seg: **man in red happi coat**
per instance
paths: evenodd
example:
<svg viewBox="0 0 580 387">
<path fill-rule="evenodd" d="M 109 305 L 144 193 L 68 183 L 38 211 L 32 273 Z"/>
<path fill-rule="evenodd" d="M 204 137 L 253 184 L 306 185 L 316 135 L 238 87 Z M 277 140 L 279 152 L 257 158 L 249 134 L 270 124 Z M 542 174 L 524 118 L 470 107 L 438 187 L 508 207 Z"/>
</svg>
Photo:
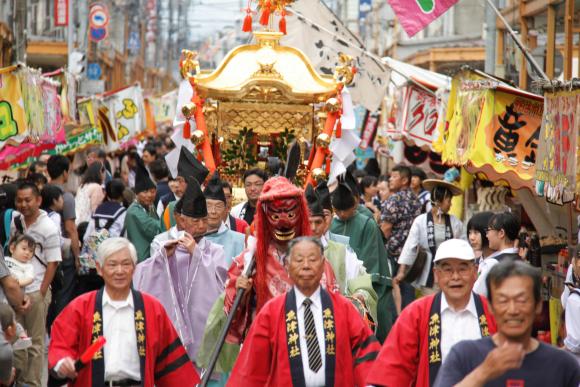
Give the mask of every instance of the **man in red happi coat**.
<svg viewBox="0 0 580 387">
<path fill-rule="evenodd" d="M 300 237 L 290 243 L 287 264 L 290 277 L 294 285 L 288 292 L 272 299 L 258 313 L 250 329 L 227 385 L 248 387 L 269 386 L 306 386 L 363 386 L 372 364 L 380 348 L 380 344 L 350 301 L 339 294 L 326 291 L 320 284 L 325 264 L 322 243 L 315 237 Z"/>
<path fill-rule="evenodd" d="M 426 387 L 433 386 L 440 366 L 453 345 L 460 341 L 478 339 L 495 333 L 496 329 L 495 321 L 489 310 L 486 298 L 477 294 L 472 291 L 477 275 L 474 252 L 467 241 L 451 238 L 440 245 L 435 256 L 434 277 L 441 291 L 435 294 L 418 299 L 406 307 L 398 318 L 380 352 L 366 381 L 367 385 L 395 387 Z"/>
<path fill-rule="evenodd" d="M 250 247 L 234 260 L 229 270 L 225 293 L 224 308 L 225 314 L 229 313 L 238 288 L 243 288 L 247 290 L 234 319 L 227 338 L 228 343 L 241 343 L 252 321 L 253 316 L 265 305 L 267 301 L 290 290 L 293 284 L 285 267 L 289 242 L 295 237 L 310 235 L 309 212 L 303 190 L 291 183 L 285 177 L 273 177 L 266 182 L 258 200 L 254 219 L 255 233 L 255 238 L 249 243 Z M 335 292 L 339 290 L 332 267 L 328 261 L 324 260 L 324 268 L 321 283 L 328 292 Z M 248 279 L 243 276 L 244 269 L 253 254 L 256 263 L 255 270 Z"/>
<path fill-rule="evenodd" d="M 48 356 L 48 364 L 52 374 L 69 380 L 69 386 L 88 387 L 116 386 L 121 387 L 139 386 L 148 387 L 195 386 L 199 381 L 199 377 L 162 305 L 153 296 L 131 289 L 131 282 L 137 259 L 135 247 L 125 238 L 109 238 L 102 242 L 97 250 L 97 271 L 103 277 L 105 286 L 99 290 L 84 294 L 73 301 L 61 312 L 53 324 Z M 104 347 L 94 354 L 91 361 L 77 372 L 74 364 L 94 341 L 103 335 L 107 341 Z"/>
</svg>

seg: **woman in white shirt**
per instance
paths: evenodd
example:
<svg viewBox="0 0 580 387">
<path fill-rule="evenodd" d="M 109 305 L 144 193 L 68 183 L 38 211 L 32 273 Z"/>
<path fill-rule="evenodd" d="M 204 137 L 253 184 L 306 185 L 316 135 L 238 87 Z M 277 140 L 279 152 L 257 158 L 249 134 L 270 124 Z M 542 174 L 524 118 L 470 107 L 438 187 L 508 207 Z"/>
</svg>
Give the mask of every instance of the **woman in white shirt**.
<svg viewBox="0 0 580 387">
<path fill-rule="evenodd" d="M 467 225 L 467 234 L 469 242 L 474 251 L 475 254 L 481 253 L 478 262 L 478 278 L 475 283 L 473 291 L 483 296 L 487 297 L 488 293 L 486 285 L 486 277 L 490 270 L 498 261 L 493 256 L 495 250 L 491 249 L 486 234 L 488 228 L 489 222 L 493 215 L 493 212 L 481 212 L 472 216 Z"/>
<path fill-rule="evenodd" d="M 575 257 L 569 266 L 561 299 L 562 306 L 565 310 L 565 317 L 566 337 L 564 340 L 564 345 L 566 349 L 573 354 L 580 363 L 580 276 L 580 257 Z"/>
<path fill-rule="evenodd" d="M 404 278 L 409 268 L 415 269 L 414 264 L 420 250 L 424 251 L 427 257 L 422 268 L 418 268 L 420 273 L 412 285 L 421 289 L 424 295 L 436 292 L 438 288 L 434 281 L 432 270 L 434 257 L 438 246 L 447 239 L 460 239 L 463 232 L 462 222 L 453 215 L 448 214 L 451 207 L 451 201 L 452 197 L 463 193 L 460 188 L 446 181 L 434 179 L 428 179 L 423 182 L 424 188 L 430 190 L 432 207 L 430 211 L 416 217 L 412 225 L 398 260 L 399 269 L 394 281 L 398 283 Z"/>
</svg>

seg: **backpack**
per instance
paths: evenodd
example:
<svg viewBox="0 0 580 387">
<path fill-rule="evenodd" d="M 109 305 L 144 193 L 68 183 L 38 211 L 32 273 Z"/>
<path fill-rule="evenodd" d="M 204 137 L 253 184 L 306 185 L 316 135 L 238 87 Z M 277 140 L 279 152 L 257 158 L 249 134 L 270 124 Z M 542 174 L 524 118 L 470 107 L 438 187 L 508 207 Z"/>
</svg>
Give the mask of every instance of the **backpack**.
<svg viewBox="0 0 580 387">
<path fill-rule="evenodd" d="M 109 238 L 110 234 L 109 229 L 122 214 L 127 211 L 124 207 L 121 212 L 120 210 L 113 218 L 109 219 L 103 227 L 100 227 L 98 222 L 99 218 L 93 218 L 95 228 L 89 235 L 85 237 L 79 258 L 80 264 L 79 275 L 86 275 L 90 274 L 90 271 L 96 269 L 96 264 L 97 250 L 100 243 Z"/>
</svg>

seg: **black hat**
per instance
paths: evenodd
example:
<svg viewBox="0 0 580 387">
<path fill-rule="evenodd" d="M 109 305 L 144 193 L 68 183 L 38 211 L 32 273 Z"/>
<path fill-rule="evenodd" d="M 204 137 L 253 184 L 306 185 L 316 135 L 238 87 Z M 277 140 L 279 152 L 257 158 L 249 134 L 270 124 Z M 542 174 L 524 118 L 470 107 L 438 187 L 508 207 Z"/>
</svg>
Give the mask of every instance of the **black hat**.
<svg viewBox="0 0 580 387">
<path fill-rule="evenodd" d="M 208 182 L 204 189 L 203 193 L 206 199 L 220 200 L 226 204 L 226 199 L 222 183 L 219 174 L 216 170 Z"/>
<path fill-rule="evenodd" d="M 306 197 L 311 217 L 312 216 L 324 216 L 324 210 L 321 204 L 320 199 L 318 195 L 315 191 L 311 184 L 308 184 L 305 193 L 305 197 Z"/>
<path fill-rule="evenodd" d="M 183 201 L 182 208 L 182 215 L 194 218 L 202 218 L 207 216 L 207 206 L 204 194 L 202 193 L 200 185 L 197 180 L 192 177 L 186 177 L 187 184 L 187 188 L 181 200 Z"/>
<path fill-rule="evenodd" d="M 181 198 L 175 203 L 174 208 L 174 213 L 181 214 L 183 213 L 183 198 Z"/>
<path fill-rule="evenodd" d="M 352 174 L 347 170 L 344 174 L 344 182 L 347 184 L 351 191 L 354 196 L 358 197 L 359 195 L 359 186 L 356 180 Z"/>
<path fill-rule="evenodd" d="M 203 184 L 205 180 L 209 173 L 209 170 L 201 163 L 196 159 L 190 151 L 188 151 L 186 147 L 182 146 L 180 152 L 179 160 L 177 167 L 178 172 L 178 176 L 185 178 L 189 177 L 193 177 L 197 180 L 199 184 Z"/>
<path fill-rule="evenodd" d="M 134 190 L 136 194 L 149 190 L 156 187 L 156 186 L 150 177 L 149 173 L 144 164 L 141 158 L 137 157 L 137 164 L 135 176 L 135 185 Z"/>
<path fill-rule="evenodd" d="M 326 181 L 320 181 L 317 185 L 315 190 L 316 192 L 322 207 L 324 209 L 332 211 L 332 206 L 330 194 Z"/>
<path fill-rule="evenodd" d="M 332 194 L 332 204 L 335 209 L 343 211 L 352 208 L 356 203 L 355 197 L 350 187 L 345 181 L 345 176 L 338 176 L 338 185 L 336 189 Z"/>
</svg>

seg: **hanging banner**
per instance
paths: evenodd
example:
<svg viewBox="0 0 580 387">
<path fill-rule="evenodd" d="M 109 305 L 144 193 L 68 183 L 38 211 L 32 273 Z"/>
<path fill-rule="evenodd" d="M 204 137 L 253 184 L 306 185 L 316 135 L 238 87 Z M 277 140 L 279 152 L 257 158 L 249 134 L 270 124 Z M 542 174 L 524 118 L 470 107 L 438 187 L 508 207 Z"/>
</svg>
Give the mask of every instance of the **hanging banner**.
<svg viewBox="0 0 580 387">
<path fill-rule="evenodd" d="M 539 136 L 539 142 L 536 169 L 536 193 L 540 196 L 545 196 L 549 202 L 561 205 L 574 200 L 576 192 L 580 192 L 575 185 L 580 181 L 577 175 L 578 171 L 576 158 L 578 146 L 577 142 L 578 130 L 580 126 L 580 90 L 574 91 L 561 91 L 545 93 L 544 110 L 541 129 Z"/>
<path fill-rule="evenodd" d="M 80 151 L 85 149 L 90 146 L 100 144 L 102 143 L 102 136 L 100 131 L 95 127 L 90 127 L 79 133 L 67 136 L 67 142 L 64 144 L 59 144 L 52 150 L 47 153 L 52 154 L 61 154 L 66 155 Z"/>
<path fill-rule="evenodd" d="M 488 167 L 487 177 L 495 181 L 494 175 L 516 175 L 520 181 L 513 179 L 509 181 L 513 188 L 519 183 L 533 190 L 535 172 L 536 154 L 538 147 L 543 108 L 543 100 L 538 95 L 534 98 L 514 94 L 497 89 L 488 93 L 475 138 L 475 146 L 470 158 L 470 165 L 476 168 Z"/>
<path fill-rule="evenodd" d="M 411 84 L 405 87 L 405 93 L 400 126 L 403 135 L 420 148 L 431 149 L 434 135 L 438 120 L 438 116 L 437 99 L 435 95 L 429 93 L 414 85 Z"/>
<path fill-rule="evenodd" d="M 442 158 L 445 163 L 464 166 L 471 173 L 481 173 L 494 182 L 504 179 L 514 189 L 526 188 L 533 189 L 534 182 L 536 154 L 538 146 L 543 107 L 543 97 L 519 90 L 493 80 L 485 79 L 479 75 L 471 73 L 463 73 L 453 79 L 445 127 L 440 130 L 442 134 L 436 142 L 438 148 L 442 149 Z"/>
<path fill-rule="evenodd" d="M 114 143 L 109 143 L 109 151 L 115 150 L 127 143 L 143 131 L 145 117 L 143 96 L 141 86 L 135 85 L 121 90 L 107 97 L 104 102 L 108 110 L 108 118 L 114 132 L 117 141 Z"/>
<path fill-rule="evenodd" d="M 27 131 L 27 123 L 20 83 L 20 78 L 15 74 L 16 66 L 0 69 L 0 150 L 8 142 L 15 144 L 22 142 L 25 138 L 25 134 Z"/>
</svg>

